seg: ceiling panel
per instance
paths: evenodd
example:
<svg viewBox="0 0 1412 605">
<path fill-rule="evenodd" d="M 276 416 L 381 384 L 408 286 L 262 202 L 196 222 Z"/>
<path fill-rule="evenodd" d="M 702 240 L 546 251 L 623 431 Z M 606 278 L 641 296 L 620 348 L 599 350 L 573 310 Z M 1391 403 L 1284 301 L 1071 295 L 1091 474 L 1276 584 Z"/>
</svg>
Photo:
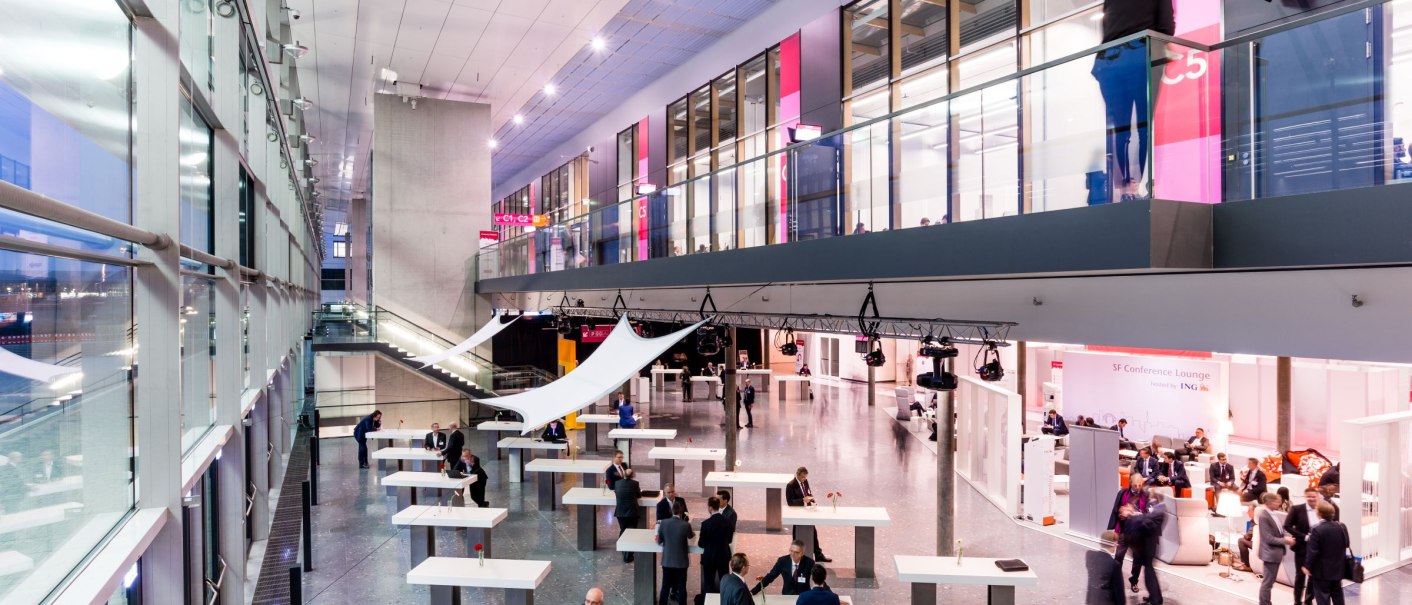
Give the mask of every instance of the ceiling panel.
<svg viewBox="0 0 1412 605">
<path fill-rule="evenodd" d="M 402 14 L 396 42 L 396 47 L 422 51 L 429 53 L 434 50 L 451 7 L 451 3 L 434 0 L 418 0 L 407 3 Z"/>
</svg>

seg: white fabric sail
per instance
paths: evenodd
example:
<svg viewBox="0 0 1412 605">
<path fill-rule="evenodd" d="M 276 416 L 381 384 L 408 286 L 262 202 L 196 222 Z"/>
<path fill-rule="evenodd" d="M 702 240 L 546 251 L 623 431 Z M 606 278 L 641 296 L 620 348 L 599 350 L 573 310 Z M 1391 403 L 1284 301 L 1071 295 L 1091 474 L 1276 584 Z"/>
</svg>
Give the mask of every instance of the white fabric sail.
<svg viewBox="0 0 1412 605">
<path fill-rule="evenodd" d="M 624 315 L 610 334 L 590 357 L 565 376 L 547 385 L 528 391 L 507 396 L 476 400 L 487 405 L 517 412 L 524 420 L 522 434 L 527 433 L 551 420 L 585 408 L 621 386 L 627 380 L 636 376 L 637 372 L 705 322 L 699 322 L 669 335 L 649 339 L 638 336 L 631 327 L 628 317 Z"/>
<path fill-rule="evenodd" d="M 9 374 L 37 381 L 48 382 L 59 376 L 79 372 L 81 368 L 60 366 L 41 362 L 17 355 L 0 346 L 0 371 Z"/>
<path fill-rule="evenodd" d="M 518 320 L 520 316 L 516 316 L 508 322 L 501 322 L 502 314 L 496 313 L 486 324 L 475 333 L 460 343 L 446 350 L 434 354 L 409 358 L 409 361 L 421 363 L 423 367 L 440 362 L 465 353 L 487 341 L 514 322 Z"/>
</svg>

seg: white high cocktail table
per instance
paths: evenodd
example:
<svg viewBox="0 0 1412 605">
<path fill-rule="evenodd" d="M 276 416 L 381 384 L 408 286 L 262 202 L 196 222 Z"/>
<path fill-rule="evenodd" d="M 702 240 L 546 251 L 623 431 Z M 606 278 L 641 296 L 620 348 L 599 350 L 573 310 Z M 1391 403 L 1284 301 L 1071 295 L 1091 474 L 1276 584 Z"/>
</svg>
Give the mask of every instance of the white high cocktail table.
<svg viewBox="0 0 1412 605">
<path fill-rule="evenodd" d="M 1031 570 L 1019 572 L 1004 572 L 996 566 L 994 558 L 965 557 L 960 559 L 959 566 L 957 557 L 895 555 L 898 580 L 912 583 L 911 605 L 936 605 L 936 584 L 949 584 L 988 585 L 989 605 L 1013 605 L 1015 601 L 1015 586 L 1037 586 L 1039 577 Z"/>
<path fill-rule="evenodd" d="M 793 382 L 798 385 L 797 391 L 799 399 L 805 399 L 807 396 L 807 392 L 811 385 L 812 376 L 787 375 L 775 376 L 775 380 L 779 383 L 780 393 L 780 400 L 782 401 L 788 397 L 788 390 L 784 383 Z"/>
<path fill-rule="evenodd" d="M 492 529 L 500 522 L 507 518 L 507 509 L 497 508 L 454 507 L 412 505 L 393 515 L 392 524 L 400 526 L 408 526 L 410 534 L 411 556 L 411 566 L 415 567 L 429 557 L 436 555 L 435 527 L 460 528 L 465 530 L 466 557 L 476 557 L 475 545 L 480 544 L 486 557 L 492 556 Z"/>
<path fill-rule="evenodd" d="M 799 595 L 784 595 L 768 596 L 768 605 L 796 605 Z M 720 605 L 720 597 L 719 593 L 707 593 L 705 596 L 704 605 Z M 851 597 L 846 595 L 838 595 L 841 604 L 846 605 L 852 605 Z"/>
<path fill-rule="evenodd" d="M 574 460 L 549 458 L 540 458 L 529 462 L 525 467 L 526 472 L 540 473 L 538 485 L 539 509 L 545 511 L 556 510 L 557 493 L 555 488 L 556 482 L 556 473 L 583 475 L 583 486 L 592 487 L 598 484 L 597 478 L 603 475 L 611 464 L 610 460 L 596 459 L 578 459 Z"/>
<path fill-rule="evenodd" d="M 510 483 L 522 483 L 525 450 L 540 451 L 544 457 L 557 458 L 559 451 L 567 451 L 568 443 L 556 443 L 540 441 L 526 437 L 507 437 L 498 442 L 498 449 L 505 449 L 510 451 L 509 464 Z"/>
<path fill-rule="evenodd" d="M 657 594 L 657 577 L 658 573 L 657 557 L 662 551 L 662 546 L 655 542 L 655 529 L 627 529 L 617 541 L 617 551 L 624 553 L 635 553 L 633 605 L 654 605 Z M 703 550 L 694 539 L 688 541 L 688 554 L 701 554 Z"/>
<path fill-rule="evenodd" d="M 794 479 L 794 475 L 787 473 L 721 472 L 713 472 L 706 475 L 705 484 L 709 487 L 740 488 L 766 488 L 766 530 L 781 530 L 782 491 L 787 483 Z M 738 501 L 732 497 L 733 503 Z"/>
<path fill-rule="evenodd" d="M 547 576 L 552 568 L 550 561 L 485 559 L 483 565 L 476 559 L 441 557 L 430 557 L 409 571 L 407 577 L 408 584 L 429 586 L 431 605 L 460 605 L 460 587 L 496 588 L 505 589 L 507 605 L 534 605 L 534 592 Z"/>
<path fill-rule="evenodd" d="M 858 578 L 876 578 L 874 566 L 875 556 L 875 528 L 890 526 L 890 517 L 886 509 L 881 507 L 854 507 L 842 506 L 835 508 L 826 502 L 814 507 L 791 506 L 784 509 L 782 521 L 793 526 L 794 539 L 804 541 L 804 552 L 809 553 L 815 552 L 815 526 L 847 526 L 855 528 L 855 573 Z"/>
<path fill-rule="evenodd" d="M 396 441 L 407 441 L 406 447 L 414 447 L 420 444 L 430 429 L 391 428 L 366 433 L 365 438 L 374 442 L 370 450 L 374 450 L 394 446 Z M 378 470 L 386 473 L 388 464 L 385 459 L 378 459 Z"/>
<path fill-rule="evenodd" d="M 737 383 L 737 388 L 742 390 L 744 379 L 749 378 L 759 392 L 769 392 L 771 379 L 772 375 L 772 371 L 767 369 L 746 369 L 735 371 L 742 378 Z"/>
<path fill-rule="evenodd" d="M 679 375 L 683 373 L 683 369 L 659 368 L 653 368 L 650 372 L 652 380 L 652 387 L 656 390 L 665 390 L 665 380 L 664 376 L 669 374 L 674 375 Z"/>
<path fill-rule="evenodd" d="M 385 447 L 372 452 L 370 458 L 379 461 L 379 468 L 386 467 L 386 474 L 406 470 L 431 472 L 438 470 L 436 463 L 444 460 L 439 452 L 418 447 Z M 388 494 L 392 495 L 395 491 L 395 487 L 387 486 Z M 389 464 L 384 464 L 385 461 L 396 461 L 395 469 Z M 410 460 L 410 464 L 405 463 Z"/>
<path fill-rule="evenodd" d="M 616 507 L 616 493 L 601 486 L 599 487 L 575 487 L 568 490 L 562 497 L 563 504 L 581 507 L 577 512 L 577 548 L 581 551 L 591 551 L 596 549 L 597 525 L 593 507 L 601 506 Z M 655 509 L 655 505 L 659 498 L 655 496 L 645 496 L 638 499 L 640 522 L 647 523 L 649 512 Z"/>
<path fill-rule="evenodd" d="M 494 433 L 492 439 L 499 437 L 498 433 L 505 432 L 513 433 L 518 435 L 523 430 L 523 423 L 514 421 L 487 421 L 480 424 L 476 427 L 478 431 L 484 431 Z M 500 449 L 496 447 L 495 454 L 497 460 L 502 458 L 502 453 Z"/>
<path fill-rule="evenodd" d="M 443 491 L 451 490 L 455 491 L 463 489 L 467 486 L 476 481 L 476 476 L 472 475 L 457 479 L 449 478 L 438 473 L 410 471 L 401 471 L 390 474 L 380 480 L 384 486 L 392 486 L 397 488 L 397 506 L 400 511 L 418 503 L 416 488 L 425 488 Z M 437 501 L 441 501 L 442 494 L 438 493 Z"/>
<path fill-rule="evenodd" d="M 655 447 L 648 451 L 648 459 L 659 460 L 660 485 L 664 487 L 670 483 L 675 483 L 675 460 L 700 461 L 702 466 L 703 484 L 703 496 L 712 496 L 704 482 L 704 478 L 713 471 L 717 462 L 725 463 L 726 451 L 722 448 L 666 447 Z"/>
<path fill-rule="evenodd" d="M 722 383 L 721 378 L 716 376 L 692 376 L 689 381 L 695 383 L 706 383 L 710 385 L 708 389 L 708 399 L 716 399 L 720 396 L 719 393 Z"/>
<path fill-rule="evenodd" d="M 620 417 L 616 414 L 581 414 L 576 417 L 577 421 L 582 422 L 586 425 L 585 434 L 585 448 L 590 451 L 599 452 L 598 436 L 599 432 L 599 425 L 610 425 L 616 427 L 620 422 Z"/>
<path fill-rule="evenodd" d="M 652 440 L 656 446 L 663 446 L 667 440 L 676 439 L 677 433 L 676 429 L 622 428 L 617 428 L 609 431 L 608 436 L 616 442 L 615 447 L 619 450 L 624 452 L 624 460 L 631 465 L 631 445 L 633 441 L 642 440 Z"/>
</svg>

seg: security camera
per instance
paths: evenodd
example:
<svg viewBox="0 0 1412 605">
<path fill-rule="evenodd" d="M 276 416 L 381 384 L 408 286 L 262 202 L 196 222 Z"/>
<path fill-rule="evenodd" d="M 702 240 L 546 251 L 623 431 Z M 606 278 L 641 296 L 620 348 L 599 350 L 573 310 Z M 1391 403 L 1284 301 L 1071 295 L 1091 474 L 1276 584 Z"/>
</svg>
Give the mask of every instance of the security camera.
<svg viewBox="0 0 1412 605">
<path fill-rule="evenodd" d="M 292 20 L 299 20 L 302 18 L 302 14 L 299 10 L 291 9 L 289 11 L 289 15 Z"/>
</svg>

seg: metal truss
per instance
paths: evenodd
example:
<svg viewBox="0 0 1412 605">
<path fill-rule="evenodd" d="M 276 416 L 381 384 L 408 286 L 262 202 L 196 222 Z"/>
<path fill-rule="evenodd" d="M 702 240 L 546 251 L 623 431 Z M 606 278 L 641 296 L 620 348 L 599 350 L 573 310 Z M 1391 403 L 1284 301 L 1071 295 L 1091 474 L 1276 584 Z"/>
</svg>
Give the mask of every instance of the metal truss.
<svg viewBox="0 0 1412 605">
<path fill-rule="evenodd" d="M 859 335 L 860 316 L 714 311 L 703 314 L 687 311 L 655 309 L 629 309 L 622 307 L 585 307 L 567 305 L 554 308 L 555 313 L 563 316 L 615 320 L 626 313 L 631 319 L 682 325 L 693 323 L 706 316 L 713 325 L 772 329 Z M 1017 324 L 1013 322 L 958 320 L 939 318 L 926 319 L 881 317 L 865 317 L 873 335 L 886 338 L 919 339 L 930 336 L 936 339 L 947 338 L 954 343 L 961 344 L 1009 346 L 1006 342 L 1009 329 Z"/>
</svg>

